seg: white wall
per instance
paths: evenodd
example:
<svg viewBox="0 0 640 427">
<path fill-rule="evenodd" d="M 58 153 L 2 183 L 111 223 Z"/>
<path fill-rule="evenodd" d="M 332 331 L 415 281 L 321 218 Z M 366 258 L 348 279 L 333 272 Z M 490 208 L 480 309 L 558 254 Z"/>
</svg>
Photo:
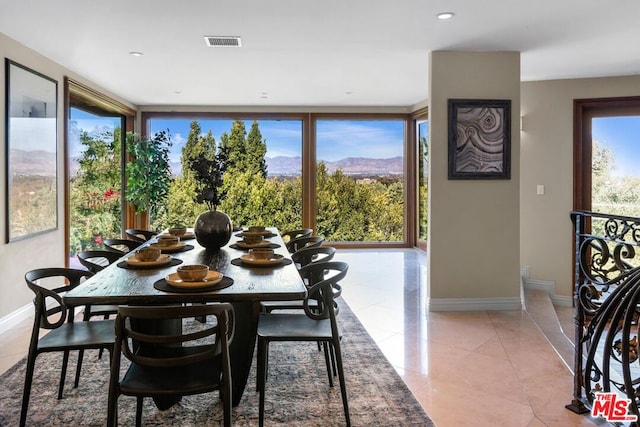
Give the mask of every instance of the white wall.
<svg viewBox="0 0 640 427">
<path fill-rule="evenodd" d="M 520 90 L 520 55 L 516 52 L 461 52 L 440 51 L 430 53 L 429 105 L 430 125 L 429 227 L 428 272 L 430 291 L 430 310 L 495 310 L 520 308 L 519 217 L 519 191 L 520 155 L 519 144 Z M 447 121 L 448 98 L 475 99 L 511 99 L 511 180 L 448 180 Z"/>
<path fill-rule="evenodd" d="M 528 268 L 529 278 L 535 282 L 549 282 L 551 290 L 558 299 L 570 304 L 573 286 L 572 247 L 573 232 L 569 214 L 573 207 L 573 100 L 578 99 L 633 96 L 640 96 L 640 76 L 525 82 L 521 85 L 523 128 L 521 135 L 521 177 L 520 206 L 521 264 Z M 545 185 L 545 195 L 536 195 L 536 185 Z"/>
</svg>

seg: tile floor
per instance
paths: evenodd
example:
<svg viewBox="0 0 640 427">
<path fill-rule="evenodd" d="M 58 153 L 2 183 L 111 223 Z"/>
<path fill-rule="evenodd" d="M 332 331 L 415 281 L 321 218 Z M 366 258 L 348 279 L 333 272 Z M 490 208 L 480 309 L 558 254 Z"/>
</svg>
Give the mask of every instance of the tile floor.
<svg viewBox="0 0 640 427">
<path fill-rule="evenodd" d="M 598 424 L 588 417 L 576 415 L 564 408 L 572 397 L 572 375 L 569 367 L 551 345 L 528 311 L 431 313 L 426 309 L 426 255 L 418 250 L 391 250 L 339 250 L 336 259 L 348 262 L 350 267 L 343 293 L 344 298 L 438 427 L 459 426 L 563 426 L 588 426 Z M 26 322 L 11 331 L 0 334 L 0 374 L 26 355 L 31 323 Z M 537 295 L 532 295 L 532 301 L 527 303 L 529 311 L 535 308 Z M 559 310 L 566 315 L 570 310 Z"/>
</svg>

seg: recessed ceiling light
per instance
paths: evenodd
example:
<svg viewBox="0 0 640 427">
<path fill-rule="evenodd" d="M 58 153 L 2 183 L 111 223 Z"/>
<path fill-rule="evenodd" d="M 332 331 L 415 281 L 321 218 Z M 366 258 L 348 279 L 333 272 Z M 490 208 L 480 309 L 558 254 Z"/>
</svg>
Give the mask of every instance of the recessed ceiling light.
<svg viewBox="0 0 640 427">
<path fill-rule="evenodd" d="M 437 19 L 442 20 L 447 20 L 452 18 L 456 15 L 452 12 L 443 12 L 437 14 Z"/>
<path fill-rule="evenodd" d="M 133 51 L 129 52 L 130 55 L 138 57 L 143 56 L 143 53 L 141 52 L 136 51 Z"/>
</svg>

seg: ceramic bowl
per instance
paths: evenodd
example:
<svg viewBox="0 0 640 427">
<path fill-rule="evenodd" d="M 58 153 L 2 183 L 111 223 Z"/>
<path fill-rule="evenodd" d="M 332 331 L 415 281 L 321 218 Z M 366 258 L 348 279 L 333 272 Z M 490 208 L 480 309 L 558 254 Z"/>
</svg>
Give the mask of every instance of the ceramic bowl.
<svg viewBox="0 0 640 427">
<path fill-rule="evenodd" d="M 243 234 L 243 242 L 247 244 L 257 244 L 263 241 L 264 238 L 262 234 Z"/>
<path fill-rule="evenodd" d="M 199 281 L 203 281 L 207 275 L 209 271 L 209 267 L 207 265 L 199 264 L 192 264 L 190 265 L 182 265 L 177 268 L 177 273 L 180 278 L 184 281 L 188 281 L 192 282 Z"/>
<path fill-rule="evenodd" d="M 157 240 L 158 244 L 158 246 L 163 247 L 169 247 L 177 245 L 180 242 L 179 237 L 175 236 L 159 236 Z"/>
<path fill-rule="evenodd" d="M 134 257 L 138 260 L 143 262 L 147 262 L 156 261 L 160 257 L 161 253 L 160 249 L 150 247 L 146 247 L 137 250 L 134 254 Z"/>
<path fill-rule="evenodd" d="M 265 231 L 265 227 L 263 226 L 250 226 L 249 225 L 248 230 L 250 233 L 261 233 Z"/>
<path fill-rule="evenodd" d="M 273 249 L 265 248 L 254 248 L 249 251 L 249 252 L 253 257 L 254 259 L 267 260 L 271 259 L 273 257 L 274 253 Z"/>
<path fill-rule="evenodd" d="M 173 236 L 181 237 L 186 233 L 187 229 L 186 227 L 173 227 L 168 229 L 168 233 Z"/>
</svg>

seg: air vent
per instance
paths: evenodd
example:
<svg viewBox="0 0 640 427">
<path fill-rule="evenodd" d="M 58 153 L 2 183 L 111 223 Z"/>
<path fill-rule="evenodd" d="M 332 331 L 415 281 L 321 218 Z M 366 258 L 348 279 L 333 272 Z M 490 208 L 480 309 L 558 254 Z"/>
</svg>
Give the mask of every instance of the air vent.
<svg viewBox="0 0 640 427">
<path fill-rule="evenodd" d="M 241 47 L 241 38 L 234 36 L 204 36 L 206 43 L 208 47 Z"/>
</svg>

